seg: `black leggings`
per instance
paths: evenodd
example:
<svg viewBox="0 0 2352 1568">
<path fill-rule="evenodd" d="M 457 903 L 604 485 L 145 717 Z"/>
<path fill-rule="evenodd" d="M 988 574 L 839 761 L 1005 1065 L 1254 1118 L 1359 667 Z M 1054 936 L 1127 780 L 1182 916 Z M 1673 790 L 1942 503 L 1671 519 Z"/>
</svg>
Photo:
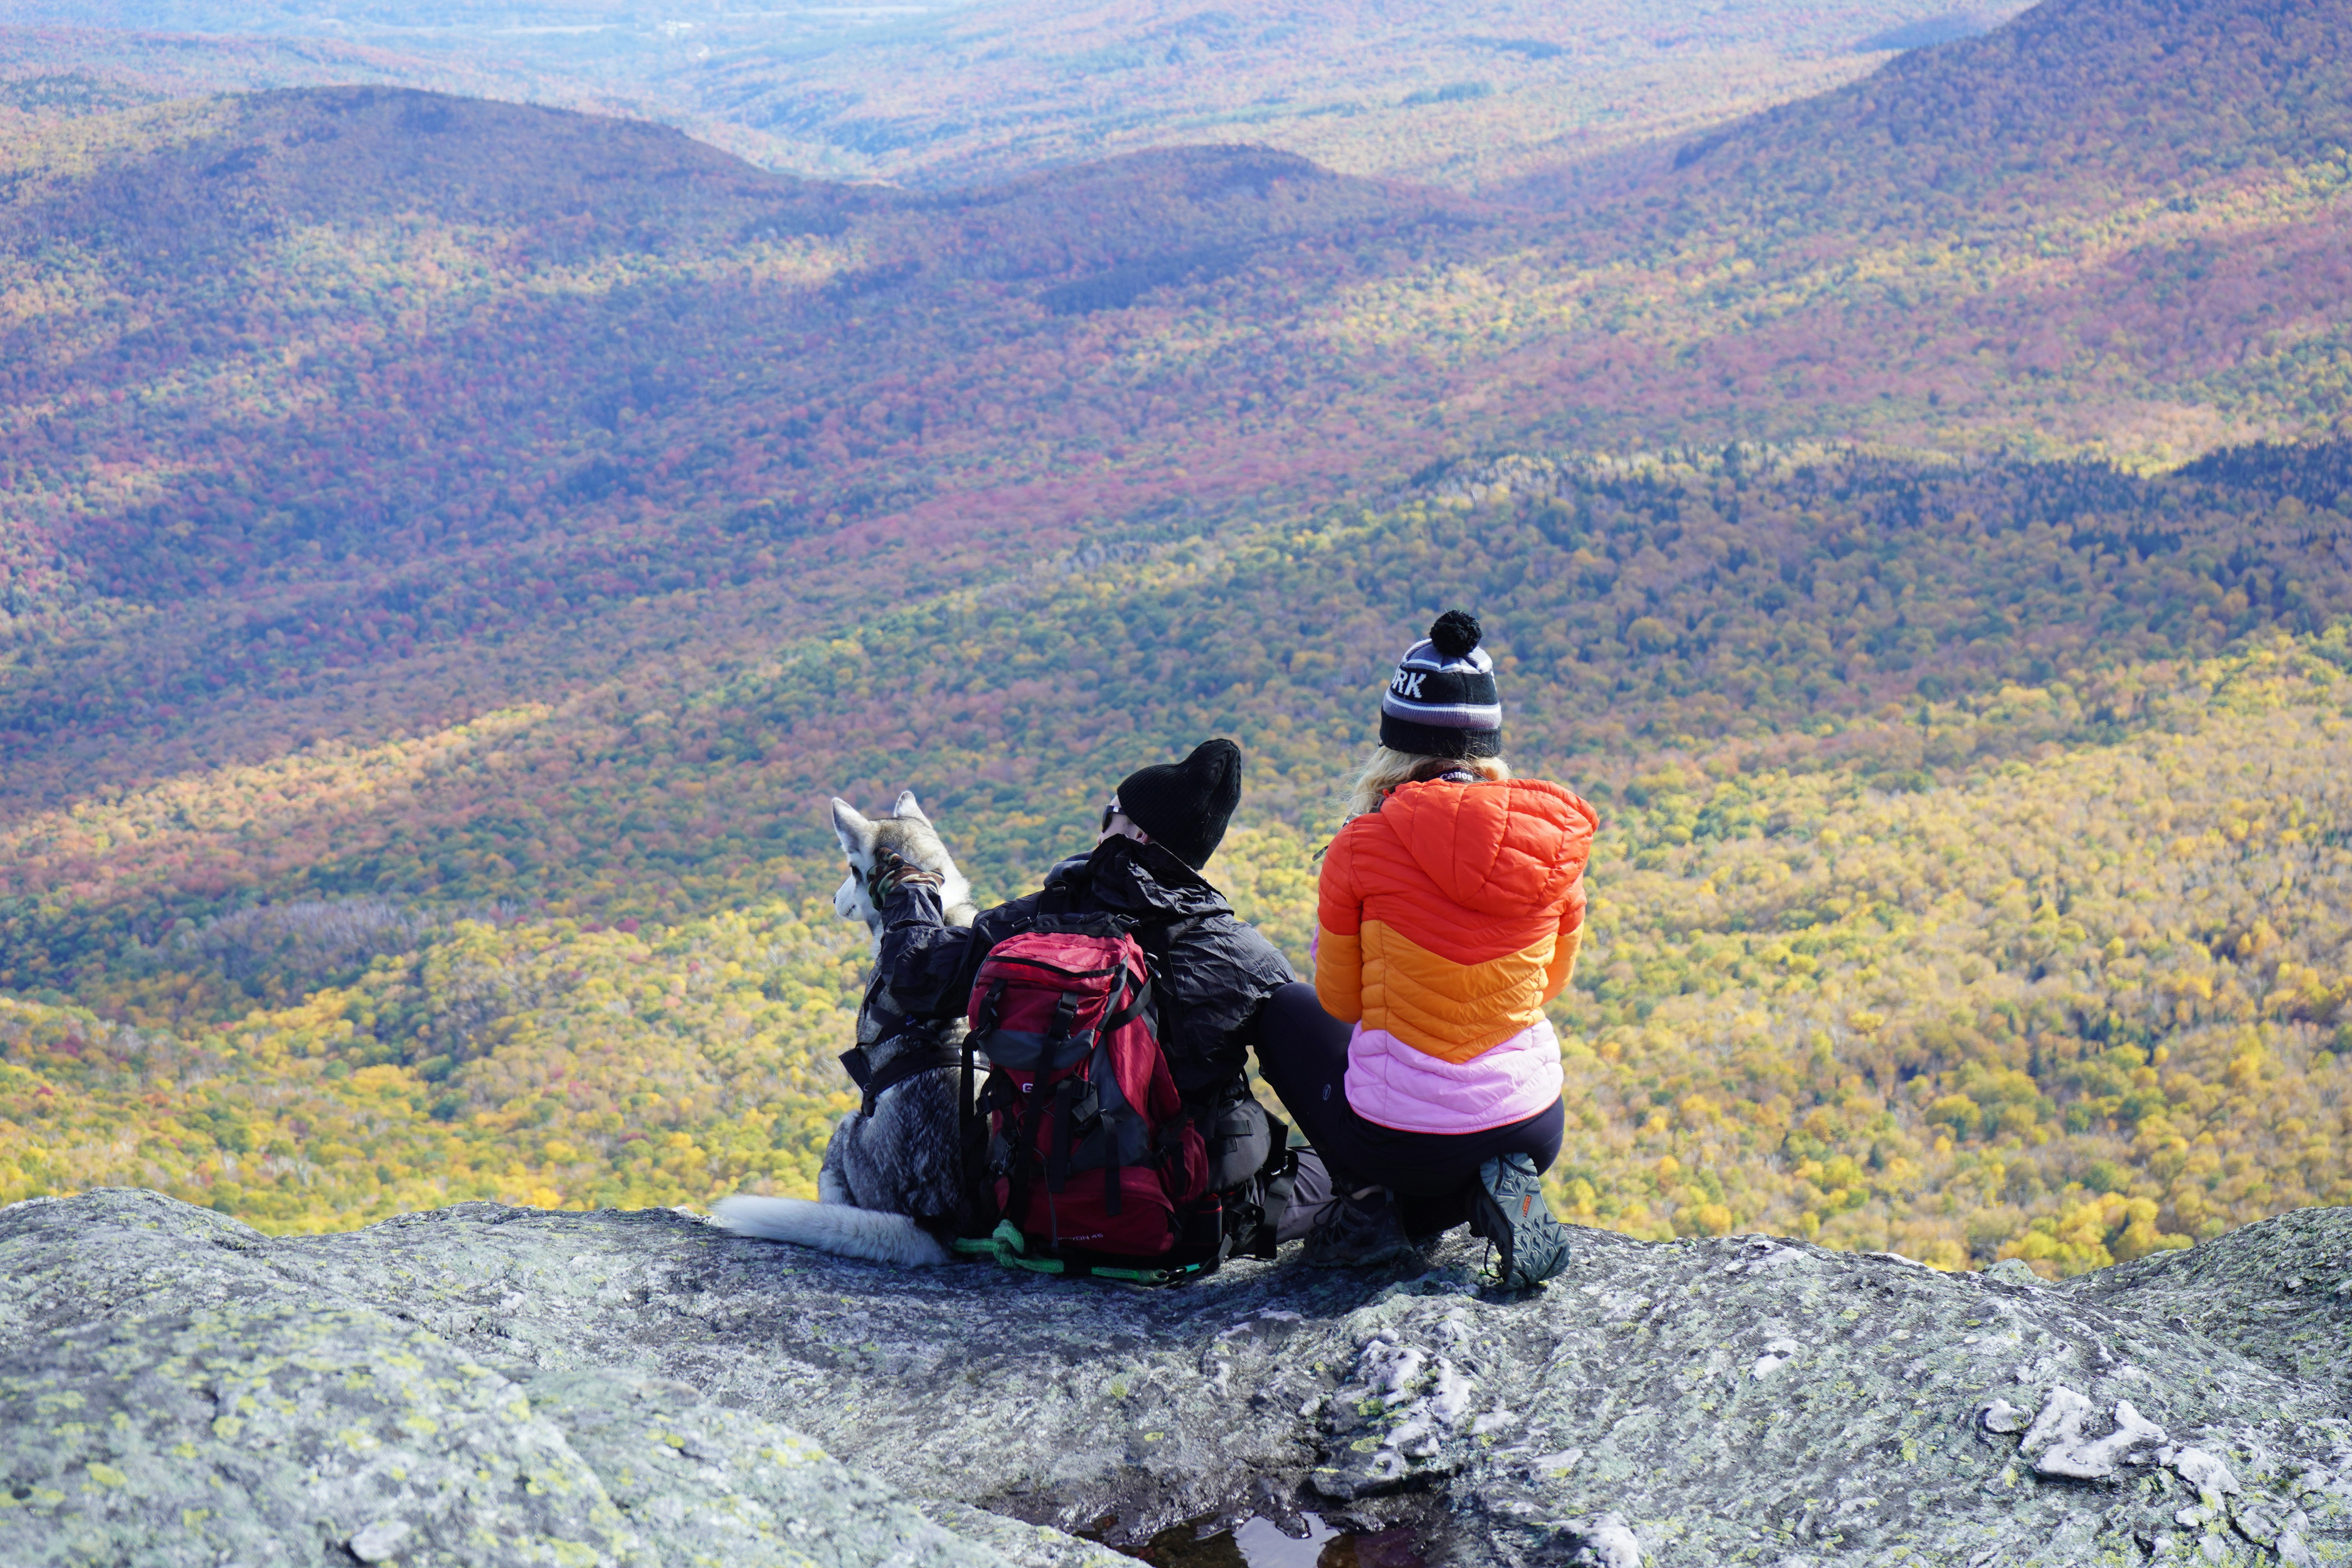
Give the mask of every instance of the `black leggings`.
<svg viewBox="0 0 2352 1568">
<path fill-rule="evenodd" d="M 1351 1027 L 1326 1013 L 1310 984 L 1294 983 L 1276 991 L 1257 1016 L 1253 1033 L 1262 1073 L 1343 1190 L 1378 1183 L 1398 1194 L 1408 1232 L 1416 1236 L 1433 1234 L 1467 1220 L 1466 1191 L 1484 1162 L 1508 1153 L 1527 1153 L 1540 1173 L 1557 1159 L 1564 1136 L 1564 1109 L 1559 1100 L 1524 1121 L 1476 1132 L 1448 1134 L 1396 1130 L 1366 1121 L 1348 1103 L 1343 1086 Z"/>
</svg>

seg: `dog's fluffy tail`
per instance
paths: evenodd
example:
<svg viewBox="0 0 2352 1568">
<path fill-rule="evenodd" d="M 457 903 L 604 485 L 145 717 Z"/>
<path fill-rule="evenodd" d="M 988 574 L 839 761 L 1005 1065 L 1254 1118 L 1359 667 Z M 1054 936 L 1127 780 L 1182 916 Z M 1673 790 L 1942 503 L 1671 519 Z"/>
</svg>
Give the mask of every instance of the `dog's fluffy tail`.
<svg viewBox="0 0 2352 1568">
<path fill-rule="evenodd" d="M 950 1262 L 950 1255 L 942 1244 L 906 1215 L 789 1198 L 735 1195 L 718 1200 L 712 1213 L 719 1225 L 738 1234 L 789 1242 L 834 1254 L 905 1267 L 928 1267 Z"/>
</svg>

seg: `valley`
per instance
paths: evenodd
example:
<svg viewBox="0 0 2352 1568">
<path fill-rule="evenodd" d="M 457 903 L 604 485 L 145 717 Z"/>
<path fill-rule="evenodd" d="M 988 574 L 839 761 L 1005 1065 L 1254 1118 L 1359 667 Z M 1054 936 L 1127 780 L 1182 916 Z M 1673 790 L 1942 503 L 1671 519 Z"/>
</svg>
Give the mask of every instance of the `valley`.
<svg viewBox="0 0 2352 1568">
<path fill-rule="evenodd" d="M 1431 594 L 1484 605 L 1516 705 L 1511 744 L 1603 805 L 1593 945 L 1561 1014 L 1582 1121 L 1556 1180 L 1563 1211 L 1644 1236 L 1766 1226 L 1956 1265 L 2018 1255 L 2073 1272 L 2299 1203 L 2343 1201 L 2341 1121 L 2351 1031 L 2343 763 L 2352 705 L 2344 576 L 2341 449 L 2281 464 L 2258 452 L 2208 464 L 2210 477 L 2137 481 L 2089 465 L 1937 470 L 1873 460 L 1549 474 L 1556 495 L 1447 479 L 1392 511 L 1325 515 L 1316 529 L 1136 545 L 1126 562 L 1083 556 L 782 645 L 751 628 L 736 650 L 373 747 L 320 742 L 266 766 L 216 770 L 23 818 L 5 842 L 13 1013 L 14 1115 L 54 1130 L 23 1184 L 118 1180 L 217 1193 L 257 1221 L 315 1227 L 482 1192 L 597 1205 L 698 1201 L 747 1182 L 804 1193 L 845 1089 L 831 1061 L 862 989 L 863 932 L 833 916 L 825 794 L 874 801 L 912 783 L 988 897 L 1009 897 L 1086 838 L 1104 778 L 1222 730 L 1249 749 L 1247 815 L 1211 874 L 1304 965 L 1314 868 L 1362 722 L 1349 662 L 1376 663 L 1387 624 Z M 1334 624 L 1317 584 L 1347 584 L 1361 608 Z M 704 623 L 729 600 L 706 593 L 672 608 Z M 1185 650 L 1243 649 L 1211 675 Z"/>
<path fill-rule="evenodd" d="M 1983 32 L 2021 8 L 2016 0 L 1956 7 L 1947 0 L 1666 0 L 1648 5 L 1591 0 L 1570 9 L 1511 0 L 1372 6 L 1351 0 L 1289 0 L 1241 14 L 1197 0 L 1115 0 L 747 9 L 688 0 L 656 12 L 594 0 L 515 6 L 337 6 L 26 0 L 0 37 L 0 84 L 14 76 L 35 113 L 69 107 L 71 83 L 152 97 L 340 81 L 427 88 L 660 121 L 779 173 L 940 190 L 1152 148 L 1239 144 L 1271 146 L 1349 174 L 1415 178 L 1465 191 L 1687 134 L 1864 76 L 1895 50 Z"/>
<path fill-rule="evenodd" d="M 1331 6 L 1195 103 L 1167 37 L 1214 36 L 1192 11 L 1104 6 L 1047 36 L 1021 4 L 959 8 L 855 48 L 747 42 L 693 78 L 743 123 L 854 64 L 861 97 L 790 131 L 855 165 L 654 124 L 608 81 L 603 114 L 535 105 L 501 62 L 420 54 L 373 82 L 185 97 L 189 80 L 0 123 L 0 1195 L 144 1184 L 276 1231 L 331 1227 L 479 1195 L 553 1207 L 700 1204 L 738 1188 L 805 1194 L 848 1084 L 834 1063 L 858 999 L 865 937 L 830 910 L 839 868 L 823 804 L 918 791 L 985 897 L 1011 897 L 1085 841 L 1108 780 L 1221 732 L 1250 757 L 1243 816 L 1212 876 L 1304 966 L 1316 852 L 1400 639 L 1455 603 L 1479 610 L 1499 663 L 1512 758 L 1600 805 L 1592 944 L 1555 1018 L 1569 1047 L 1572 1131 L 1549 1191 L 1561 1214 L 1646 1238 L 1765 1230 L 1966 1268 L 2012 1258 L 2055 1277 L 2186 1245 L 2293 1206 L 2350 1202 L 2352 445 L 2347 438 L 2352 145 L 2342 5 L 2050 0 L 1976 37 L 1856 56 L 1851 40 L 1937 20 L 1937 6 L 1732 7 L 1704 58 L 1623 17 L 1555 56 L 1535 9 L 1433 37 Z M 1025 40 L 989 117 L 953 94 L 1009 37 Z M 1567 72 L 1645 106 L 1599 131 Z M 1122 77 L 1118 118 L 1067 61 L 1090 48 Z M 1395 100 L 1375 114 L 1309 113 L 1343 92 Z"/>
</svg>

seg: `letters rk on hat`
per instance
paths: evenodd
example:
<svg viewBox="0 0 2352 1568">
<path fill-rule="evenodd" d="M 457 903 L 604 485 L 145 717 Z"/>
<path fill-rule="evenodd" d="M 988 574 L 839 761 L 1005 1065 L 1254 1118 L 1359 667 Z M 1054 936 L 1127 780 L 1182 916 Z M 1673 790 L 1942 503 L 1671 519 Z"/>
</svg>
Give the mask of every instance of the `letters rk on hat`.
<svg viewBox="0 0 2352 1568">
<path fill-rule="evenodd" d="M 1500 753 L 1500 705 L 1490 657 L 1478 647 L 1483 630 L 1474 615 L 1451 609 L 1440 616 L 1426 637 L 1407 650 L 1382 698 L 1380 742 L 1391 750 L 1421 755 L 1462 758 L 1493 756 Z"/>
</svg>

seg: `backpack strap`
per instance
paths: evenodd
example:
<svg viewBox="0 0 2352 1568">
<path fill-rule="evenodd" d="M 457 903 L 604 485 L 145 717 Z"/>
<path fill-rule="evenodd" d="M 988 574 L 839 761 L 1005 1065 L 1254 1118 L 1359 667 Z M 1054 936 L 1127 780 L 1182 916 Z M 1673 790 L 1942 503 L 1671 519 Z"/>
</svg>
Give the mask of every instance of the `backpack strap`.
<svg viewBox="0 0 2352 1568">
<path fill-rule="evenodd" d="M 1128 993 L 1128 1000 L 1122 1005 L 1118 1003 L 1115 996 L 1112 1009 L 1108 1011 L 1098 1026 L 1101 1036 L 1106 1036 L 1150 1013 L 1152 1008 L 1152 992 L 1150 978 L 1137 980 L 1130 974 L 1123 974 L 1120 984 Z M 1146 954 L 1147 969 L 1150 960 Z"/>
<path fill-rule="evenodd" d="M 1076 893 L 1068 875 L 1049 880 L 1038 895 L 1034 911 L 1037 915 L 1057 916 L 1072 912 L 1075 908 Z"/>
<path fill-rule="evenodd" d="M 1257 1235 L 1245 1238 L 1250 1244 L 1249 1256 L 1269 1260 L 1276 1257 L 1279 1230 L 1294 1195 L 1297 1173 L 1297 1152 L 1287 1147 L 1288 1129 L 1276 1119 L 1276 1148 L 1259 1179 L 1260 1218 Z"/>
<path fill-rule="evenodd" d="M 1050 1117 L 1054 1094 L 1034 1082 L 1027 1094 L 1011 1095 L 1002 1106 L 1009 1166 L 1003 1173 L 1009 1187 L 1004 1214 L 1015 1217 L 1027 1215 L 1034 1181 L 1046 1173 L 1038 1147 L 1044 1118 Z"/>
<path fill-rule="evenodd" d="M 1076 1105 L 1087 1084 L 1075 1071 L 1054 1086 L 1050 1105 L 1041 1103 L 1034 1111 L 1050 1119 L 1041 1131 L 1047 1143 L 1045 1173 L 1048 1192 L 1057 1194 L 1066 1189 L 1077 1134 L 1076 1127 Z M 1043 1102 L 1045 1096 L 1034 1096 Z"/>
<path fill-rule="evenodd" d="M 957 1102 L 958 1151 L 962 1165 L 965 1218 L 968 1223 L 978 1194 L 986 1185 L 984 1152 L 985 1139 L 975 1139 L 975 1130 L 980 1124 L 975 1100 L 976 1053 L 979 1030 L 967 1030 L 960 1050 L 961 1067 Z"/>
<path fill-rule="evenodd" d="M 998 1024 L 1000 1008 L 1007 983 L 1000 977 L 983 995 L 980 1005 L 973 1012 L 971 1021 L 971 1033 L 966 1038 L 992 1033 Z"/>
</svg>

